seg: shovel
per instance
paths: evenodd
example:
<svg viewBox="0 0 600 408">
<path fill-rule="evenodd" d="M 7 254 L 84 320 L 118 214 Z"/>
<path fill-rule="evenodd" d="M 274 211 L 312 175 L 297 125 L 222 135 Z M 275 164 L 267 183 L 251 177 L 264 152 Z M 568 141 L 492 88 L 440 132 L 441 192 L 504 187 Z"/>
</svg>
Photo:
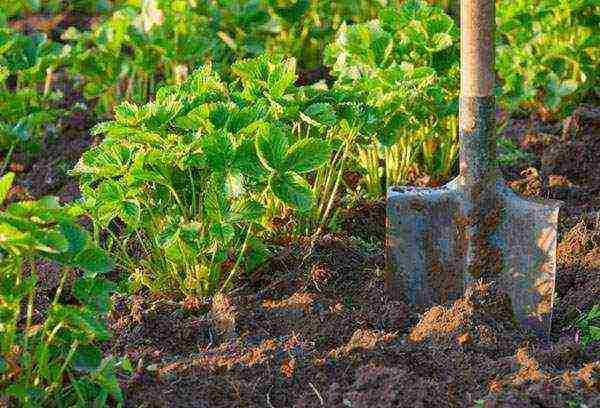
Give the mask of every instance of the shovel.
<svg viewBox="0 0 600 408">
<path fill-rule="evenodd" d="M 543 337 L 548 336 L 550 331 L 555 284 L 557 226 L 560 201 L 521 198 L 505 185 L 496 163 L 494 76 L 494 0 L 462 0 L 461 5 L 461 74 L 459 143 L 460 151 L 460 172 L 455 179 L 439 188 L 392 187 L 388 190 L 386 251 L 387 259 L 386 286 L 392 298 L 403 299 L 418 309 L 454 300 L 462 296 L 467 285 L 478 280 L 495 283 L 510 297 L 511 305 L 517 319 L 522 325 Z"/>
</svg>

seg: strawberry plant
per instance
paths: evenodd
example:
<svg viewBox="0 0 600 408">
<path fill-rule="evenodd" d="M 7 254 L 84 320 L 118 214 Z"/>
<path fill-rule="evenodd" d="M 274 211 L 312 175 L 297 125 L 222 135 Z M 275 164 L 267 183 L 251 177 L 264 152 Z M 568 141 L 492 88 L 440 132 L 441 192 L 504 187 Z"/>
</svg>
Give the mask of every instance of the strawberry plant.
<svg viewBox="0 0 600 408">
<path fill-rule="evenodd" d="M 561 0 L 544 0 L 535 2 L 521 0 L 504 3 L 498 7 L 496 20 L 498 26 L 496 67 L 501 80 L 499 92 L 501 96 L 500 100 L 508 110 L 539 109 L 554 114 L 565 114 L 573 104 L 579 102 L 588 95 L 600 95 L 598 69 L 600 58 L 600 35 L 598 29 L 600 10 L 598 3 L 592 0 L 565 1 Z"/>
<path fill-rule="evenodd" d="M 146 80 L 146 72 L 154 72 L 158 62 L 156 58 L 151 60 L 151 63 L 140 72 L 136 68 L 134 62 L 135 56 L 131 55 L 131 51 L 149 53 L 148 47 L 135 50 L 130 45 L 130 31 L 135 29 L 136 14 L 134 10 L 127 8 L 115 12 L 109 19 L 94 27 L 89 31 L 80 32 L 72 26 L 61 36 L 65 41 L 72 42 L 66 48 L 69 52 L 70 57 L 69 70 L 74 77 L 81 79 L 85 98 L 97 101 L 96 108 L 101 115 L 110 112 L 118 101 L 124 98 L 135 100 L 141 102 L 145 100 L 145 94 L 152 91 L 151 86 Z M 158 58 L 158 53 L 153 55 Z"/>
<path fill-rule="evenodd" d="M 268 0 L 268 9 L 272 18 L 273 34 L 265 38 L 265 50 L 282 52 L 287 55 L 294 55 L 304 67 L 314 68 L 319 66 L 322 62 L 322 56 L 325 48 L 332 40 L 342 24 L 354 24 L 364 22 L 376 17 L 379 9 L 383 6 L 397 7 L 401 2 L 396 0 L 386 1 L 345 0 L 341 1 L 310 0 Z"/>
<path fill-rule="evenodd" d="M 39 13 L 56 13 L 67 10 L 85 13 L 96 13 L 109 11 L 112 8 L 127 2 L 127 0 L 36 0 L 17 0 L 5 3 L 0 13 L 4 13 L 6 17 L 10 18 L 15 17 L 22 17 L 28 14 Z"/>
<path fill-rule="evenodd" d="M 0 214 L 0 392 L 21 406 L 36 407 L 44 405 L 77 406 L 105 406 L 109 397 L 122 403 L 121 392 L 115 376 L 115 367 L 120 363 L 112 358 L 104 358 L 96 344 L 109 338 L 110 334 L 100 317 L 108 311 L 112 285 L 100 276 L 112 269 L 112 262 L 106 253 L 95 245 L 76 222 L 77 211 L 73 208 L 61 207 L 56 198 L 46 197 L 36 201 L 27 201 L 10 204 Z M 60 282 L 49 307 L 43 309 L 36 305 L 39 277 L 36 267 L 38 259 L 45 259 L 61 265 Z M 14 177 L 14 173 L 9 173 L 0 179 L 0 202 L 4 201 Z M 84 273 L 71 284 L 66 282 L 75 267 Z M 64 294 L 70 285 L 70 297 Z"/>
<path fill-rule="evenodd" d="M 588 345 L 594 342 L 600 342 L 600 305 L 596 304 L 585 314 L 584 314 L 577 320 L 576 325 L 579 330 L 578 338 L 579 337 L 584 345 Z"/>
<path fill-rule="evenodd" d="M 52 107 L 52 103 L 62 95 L 52 91 L 53 73 L 61 60 L 59 47 L 49 42 L 45 35 L 41 34 L 26 36 L 7 27 L 0 26 L 0 149 L 5 152 L 4 164 L 0 170 L 0 174 L 4 173 L 14 149 L 18 147 L 27 150 L 35 149 L 52 119 L 60 112 Z"/>
<path fill-rule="evenodd" d="M 399 9 L 387 8 L 380 10 L 378 20 L 347 26 L 342 26 L 335 41 L 326 50 L 326 62 L 332 65 L 334 74 L 337 78 L 336 87 L 348 93 L 358 93 L 355 98 L 361 106 L 355 116 L 360 123 L 363 140 L 358 149 L 358 160 L 365 172 L 364 182 L 370 195 L 380 195 L 388 185 L 406 181 L 408 170 L 415 163 L 419 163 L 421 168 L 438 180 L 447 177 L 451 171 L 457 158 L 457 121 L 456 117 L 458 90 L 458 33 L 453 21 L 438 8 L 432 7 L 421 1 L 407 1 Z"/>
<path fill-rule="evenodd" d="M 283 207 L 302 212 L 310 211 L 315 199 L 305 175 L 323 165 L 330 157 L 329 142 L 305 133 L 300 137 L 293 130 L 304 103 L 293 84 L 296 78 L 294 61 L 272 61 L 267 57 L 237 62 L 231 69 L 240 80 L 227 86 L 208 65 L 192 75 L 182 84 L 159 89 L 156 100 L 141 106 L 126 102 L 115 108 L 115 120 L 98 125 L 93 133 L 106 135 L 102 144 L 85 153 L 73 172 L 80 177 L 85 206 L 93 218 L 96 231 L 109 227 L 117 219 L 126 225 L 126 237 L 112 237 L 113 244 L 120 242 L 124 268 L 135 272 L 132 277 L 134 286 L 146 286 L 152 291 L 179 291 L 187 295 L 208 295 L 227 287 L 240 268 L 256 263 L 251 254 L 262 253 L 260 237 L 274 211 Z M 142 248 L 144 255 L 139 261 L 128 255 L 128 245 L 135 244 Z"/>
<path fill-rule="evenodd" d="M 231 2 L 190 2 L 186 0 L 147 0 L 137 3 L 132 3 L 115 11 L 109 18 L 100 22 L 89 31 L 80 32 L 71 27 L 62 37 L 71 42 L 72 74 L 81 76 L 86 97 L 98 99 L 97 110 L 103 114 L 111 112 L 116 104 L 123 99 L 138 103 L 147 102 L 155 93 L 159 85 L 180 83 L 192 69 L 209 61 L 223 70 L 238 58 L 258 55 L 265 50 L 263 36 L 269 33 L 264 27 L 270 18 L 267 12 L 257 1 Z"/>
<path fill-rule="evenodd" d="M 375 15 L 378 3 L 367 1 L 350 2 L 255 0 L 219 1 L 215 2 L 179 0 L 146 0 L 139 2 L 130 2 L 114 11 L 110 17 L 102 20 L 89 31 L 79 32 L 72 27 L 62 37 L 70 43 L 72 60 L 71 74 L 81 76 L 86 96 L 90 98 L 98 98 L 98 111 L 103 114 L 111 112 L 118 101 L 124 99 L 143 104 L 153 95 L 160 85 L 179 83 L 190 71 L 210 61 L 215 70 L 226 76 L 230 74 L 229 68 L 237 59 L 257 56 L 265 52 L 297 57 L 303 65 L 312 67 L 320 65 L 323 49 L 344 21 L 358 22 Z"/>
<path fill-rule="evenodd" d="M 31 151 L 37 148 L 39 139 L 46 125 L 54 116 L 51 111 L 44 110 L 48 102 L 43 95 L 32 90 L 23 89 L 12 92 L 0 85 L 0 149 L 3 153 L 4 157 L 0 171 L 3 175 L 17 146 Z M 9 71 L 0 66 L 0 83 L 5 82 Z"/>
</svg>

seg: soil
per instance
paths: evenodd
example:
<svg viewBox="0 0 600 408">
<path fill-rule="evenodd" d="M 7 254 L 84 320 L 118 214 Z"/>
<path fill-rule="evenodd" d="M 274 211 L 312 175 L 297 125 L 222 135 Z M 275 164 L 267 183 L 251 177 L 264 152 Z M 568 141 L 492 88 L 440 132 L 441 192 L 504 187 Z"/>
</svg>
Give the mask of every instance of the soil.
<svg viewBox="0 0 600 408">
<path fill-rule="evenodd" d="M 502 168 L 505 179 L 514 190 L 524 195 L 564 200 L 560 215 L 557 257 L 557 300 L 550 339 L 541 340 L 515 326 L 505 295 L 493 285 L 479 282 L 469 288 L 462 299 L 418 313 L 402 302 L 391 300 L 384 289 L 385 204 L 381 201 L 360 203 L 356 208 L 341 210 L 341 232 L 325 235 L 312 246 L 302 242 L 288 244 L 256 273 L 245 277 L 235 295 L 218 297 L 208 306 L 193 298 L 182 301 L 138 295 L 132 296 L 114 295 L 115 306 L 107 319 L 115 336 L 103 346 L 106 354 L 128 356 L 136 369 L 133 375 L 120 377 L 128 407 L 498 407 L 579 407 L 600 407 L 600 341 L 584 347 L 574 321 L 600 299 L 600 165 L 600 109 L 584 105 L 563 122 L 546 122 L 536 117 L 513 119 L 504 134 L 531 155 L 528 159 Z M 88 133 L 94 118 L 85 109 L 60 120 L 60 139 L 45 141 L 38 155 L 15 154 L 11 167 L 20 171 L 10 195 L 12 200 L 54 194 L 66 203 L 79 197 L 76 182 L 66 172 L 94 141 Z M 43 285 L 38 303 L 42 309 L 58 283 L 56 267 L 39 265 Z M 327 70 L 303 73 L 301 83 L 328 78 Z M 76 90 L 65 88 L 65 106 L 83 100 Z"/>
</svg>

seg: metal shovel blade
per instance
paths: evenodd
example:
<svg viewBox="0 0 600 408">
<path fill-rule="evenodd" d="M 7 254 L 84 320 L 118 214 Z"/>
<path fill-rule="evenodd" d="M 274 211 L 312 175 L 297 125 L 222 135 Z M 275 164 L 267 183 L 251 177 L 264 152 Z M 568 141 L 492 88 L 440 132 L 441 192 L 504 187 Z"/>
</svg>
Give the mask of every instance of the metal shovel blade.
<svg viewBox="0 0 600 408">
<path fill-rule="evenodd" d="M 473 245 L 468 238 L 468 201 L 465 195 L 464 183 L 460 176 L 441 188 L 392 187 L 388 193 L 387 214 L 387 286 L 394 297 L 403 298 L 411 305 L 426 307 L 457 299 L 463 294 L 465 286 L 479 278 L 466 268 L 471 262 Z M 499 178 L 496 183 L 496 199 L 500 209 L 494 231 L 490 232 L 489 239 L 497 249 L 498 258 L 493 262 L 499 266 L 492 279 L 510 296 L 514 313 L 521 324 L 543 337 L 549 334 L 551 324 L 556 264 L 555 256 L 559 201 L 526 199 L 519 197 Z"/>
</svg>

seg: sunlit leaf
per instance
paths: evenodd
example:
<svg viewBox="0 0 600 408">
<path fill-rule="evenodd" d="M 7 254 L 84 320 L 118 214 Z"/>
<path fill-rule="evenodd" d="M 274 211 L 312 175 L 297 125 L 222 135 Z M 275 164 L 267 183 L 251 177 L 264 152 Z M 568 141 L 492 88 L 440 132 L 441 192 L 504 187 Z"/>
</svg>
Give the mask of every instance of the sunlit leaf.
<svg viewBox="0 0 600 408">
<path fill-rule="evenodd" d="M 3 203 L 12 185 L 15 175 L 14 173 L 10 172 L 6 174 L 0 179 L 0 205 Z"/>
<path fill-rule="evenodd" d="M 311 138 L 306 138 L 297 142 L 292 146 L 290 148 L 285 158 L 285 164 L 283 168 L 291 170 L 300 173 L 310 172 L 325 164 L 329 159 L 331 155 L 331 149 L 329 143 L 323 140 Z"/>
<path fill-rule="evenodd" d="M 80 253 L 75 259 L 75 265 L 86 272 L 93 273 L 99 273 L 101 274 L 110 272 L 114 267 L 114 260 L 104 251 L 98 248 L 91 247 Z"/>
<path fill-rule="evenodd" d="M 83 345 L 78 347 L 78 348 L 73 359 L 73 368 L 78 371 L 88 373 L 94 372 L 100 365 L 102 361 L 102 352 L 98 347 L 92 346 Z"/>
<path fill-rule="evenodd" d="M 296 174 L 291 172 L 273 174 L 269 181 L 269 185 L 276 197 L 286 204 L 301 211 L 308 211 L 312 206 L 313 200 L 313 196 L 309 185 L 303 178 Z"/>
<path fill-rule="evenodd" d="M 259 134 L 256 138 L 256 149 L 261 163 L 267 168 L 274 171 L 284 168 L 285 164 L 285 156 L 288 146 L 288 141 L 284 131 L 276 124 L 272 124 L 267 131 Z"/>
</svg>

